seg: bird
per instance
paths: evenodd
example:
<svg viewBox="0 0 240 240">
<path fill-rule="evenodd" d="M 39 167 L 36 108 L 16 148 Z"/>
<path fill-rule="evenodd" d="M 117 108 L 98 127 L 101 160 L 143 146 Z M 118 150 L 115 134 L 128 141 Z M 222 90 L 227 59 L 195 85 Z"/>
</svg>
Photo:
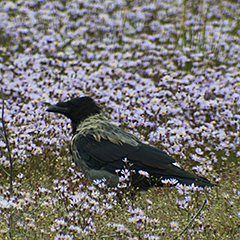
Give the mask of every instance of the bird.
<svg viewBox="0 0 240 240">
<path fill-rule="evenodd" d="M 215 185 L 205 178 L 186 171 L 176 165 L 174 159 L 166 152 L 148 144 L 141 142 L 138 137 L 131 133 L 124 130 L 120 127 L 110 122 L 104 113 L 91 97 L 87 96 L 82 96 L 63 102 L 58 102 L 57 104 L 49 106 L 45 111 L 62 114 L 71 120 L 73 138 L 72 136 L 70 150 L 73 162 L 87 177 L 92 182 L 99 179 L 104 179 L 108 187 L 117 187 L 120 181 L 119 170 L 126 170 L 131 171 L 131 186 L 139 190 L 147 190 L 152 187 L 156 186 L 160 187 L 164 186 L 164 179 L 175 179 L 177 184 L 190 185 L 194 184 L 201 187 L 210 186 Z M 143 177 L 143 173 L 147 173 Z"/>
</svg>

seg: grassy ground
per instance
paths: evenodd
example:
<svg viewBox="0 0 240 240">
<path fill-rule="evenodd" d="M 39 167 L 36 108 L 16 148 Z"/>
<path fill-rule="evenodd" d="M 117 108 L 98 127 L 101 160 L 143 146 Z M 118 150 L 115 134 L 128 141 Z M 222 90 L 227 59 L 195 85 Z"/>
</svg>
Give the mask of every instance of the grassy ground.
<svg viewBox="0 0 240 240">
<path fill-rule="evenodd" d="M 1 1 L 0 6 L 0 77 L 2 92 L 2 119 L 0 149 L 1 153 L 0 166 L 0 239 L 240 239 L 240 165 L 240 136 L 239 132 L 240 108 L 240 44 L 239 13 L 240 5 L 238 1 L 83 1 Z M 112 122 L 137 135 L 141 140 L 166 151 L 186 170 L 204 176 L 218 186 L 204 189 L 184 186 L 156 188 L 134 194 L 130 190 L 124 193 L 119 189 L 100 190 L 90 183 L 71 160 L 69 149 L 71 134 L 71 124 L 63 117 L 45 112 L 48 105 L 84 94 L 93 97 Z"/>
</svg>

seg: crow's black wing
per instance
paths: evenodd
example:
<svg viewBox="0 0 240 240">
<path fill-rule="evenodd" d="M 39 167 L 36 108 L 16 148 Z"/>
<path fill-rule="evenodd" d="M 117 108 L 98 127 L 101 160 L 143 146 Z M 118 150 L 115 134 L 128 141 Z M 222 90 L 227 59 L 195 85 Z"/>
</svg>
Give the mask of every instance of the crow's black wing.
<svg viewBox="0 0 240 240">
<path fill-rule="evenodd" d="M 104 168 L 112 172 L 116 169 L 122 169 L 124 165 L 123 158 L 127 157 L 130 163 L 135 162 L 137 166 L 141 167 L 144 171 L 144 165 L 153 168 L 164 170 L 168 169 L 175 160 L 166 153 L 165 152 L 153 147 L 139 142 L 138 144 L 133 145 L 126 143 L 121 143 L 117 144 L 112 142 L 109 140 L 101 138 L 100 141 L 96 141 L 93 135 L 87 135 L 85 136 L 81 135 L 77 137 L 75 141 L 76 147 L 81 157 L 91 169 L 100 169 Z"/>
<path fill-rule="evenodd" d="M 156 184 L 161 186 L 161 182 L 159 182 L 161 178 L 175 178 L 182 184 L 188 184 L 194 183 L 200 186 L 214 186 L 206 178 L 199 177 L 194 174 L 185 171 L 173 165 L 174 161 L 166 152 L 140 142 L 136 143 L 132 145 L 128 143 L 114 143 L 109 140 L 101 138 L 97 140 L 93 135 L 87 134 L 86 136 L 80 135 L 77 136 L 74 141 L 75 148 L 81 157 L 82 160 L 87 164 L 90 169 L 101 170 L 114 174 L 116 169 L 123 169 L 127 165 L 122 161 L 126 156 L 130 164 L 134 164 L 130 168 L 137 171 L 142 170 L 146 171 L 157 180 Z M 142 189 L 147 189 L 150 184 L 146 178 L 139 178 L 137 173 L 133 177 L 133 185 L 140 187 Z"/>
</svg>

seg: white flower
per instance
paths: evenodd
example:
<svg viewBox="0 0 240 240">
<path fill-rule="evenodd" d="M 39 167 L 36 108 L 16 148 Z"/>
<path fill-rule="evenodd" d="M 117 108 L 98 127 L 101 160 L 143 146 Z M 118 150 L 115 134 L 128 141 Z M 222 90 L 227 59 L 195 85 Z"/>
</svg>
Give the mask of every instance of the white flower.
<svg viewBox="0 0 240 240">
<path fill-rule="evenodd" d="M 144 176 L 148 178 L 149 178 L 149 173 L 145 171 L 141 170 L 138 171 L 139 174 Z"/>
<path fill-rule="evenodd" d="M 177 221 L 171 221 L 170 224 L 171 228 L 174 228 L 172 229 L 177 230 L 178 229 L 178 225 L 179 225 Z"/>
</svg>

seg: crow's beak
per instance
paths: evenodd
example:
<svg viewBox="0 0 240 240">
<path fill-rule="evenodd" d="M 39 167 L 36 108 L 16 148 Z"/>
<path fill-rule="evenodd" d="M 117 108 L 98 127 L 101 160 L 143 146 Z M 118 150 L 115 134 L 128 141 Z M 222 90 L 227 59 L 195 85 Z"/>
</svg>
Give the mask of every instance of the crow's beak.
<svg viewBox="0 0 240 240">
<path fill-rule="evenodd" d="M 53 105 L 49 107 L 46 109 L 46 111 L 51 112 L 59 113 L 63 114 L 67 114 L 68 112 L 68 108 L 66 107 L 62 107 L 55 105 Z"/>
</svg>

